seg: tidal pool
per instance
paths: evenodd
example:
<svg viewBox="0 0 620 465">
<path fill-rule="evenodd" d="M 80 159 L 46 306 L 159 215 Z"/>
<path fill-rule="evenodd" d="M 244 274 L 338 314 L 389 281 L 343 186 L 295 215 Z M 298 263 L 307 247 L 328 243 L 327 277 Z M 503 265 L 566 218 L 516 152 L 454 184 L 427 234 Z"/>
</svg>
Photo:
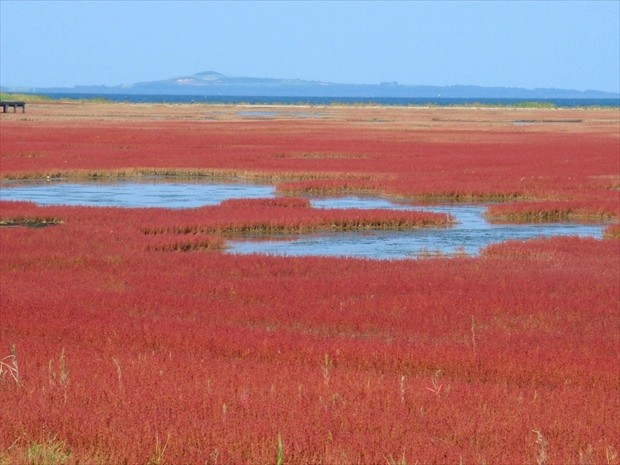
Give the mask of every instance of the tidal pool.
<svg viewBox="0 0 620 465">
<path fill-rule="evenodd" d="M 273 111 L 268 111 L 254 110 L 252 111 L 241 111 L 237 112 L 237 115 L 241 117 L 256 118 L 275 118 L 277 115 L 277 113 Z"/>
<path fill-rule="evenodd" d="M 508 240 L 523 240 L 539 237 L 562 236 L 602 237 L 604 225 L 575 223 L 495 224 L 488 223 L 483 215 L 487 206 L 476 204 L 458 204 L 419 206 L 397 203 L 384 198 L 352 197 L 310 198 L 312 208 L 338 208 L 420 210 L 447 213 L 455 217 L 456 223 L 449 227 L 425 228 L 408 231 L 377 231 L 321 233 L 253 237 L 249 236 L 227 241 L 226 253 L 237 254 L 257 253 L 290 256 L 336 256 L 381 259 L 401 259 L 436 255 L 477 254 L 487 245 Z M 273 186 L 227 181 L 218 182 L 165 180 L 156 179 L 147 181 L 97 182 L 71 183 L 54 181 L 41 184 L 16 183 L 0 187 L 0 200 L 14 200 L 31 201 L 41 205 L 71 205 L 112 206 L 129 208 L 144 207 L 158 207 L 178 209 L 218 204 L 226 199 L 255 198 L 272 198 L 277 195 Z"/>
</svg>

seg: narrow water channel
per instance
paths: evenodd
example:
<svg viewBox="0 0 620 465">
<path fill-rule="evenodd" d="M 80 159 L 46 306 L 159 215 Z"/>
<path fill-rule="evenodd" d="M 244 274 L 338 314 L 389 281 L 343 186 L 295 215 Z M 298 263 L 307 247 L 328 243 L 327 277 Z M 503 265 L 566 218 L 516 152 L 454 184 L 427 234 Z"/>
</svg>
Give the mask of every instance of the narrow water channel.
<svg viewBox="0 0 620 465">
<path fill-rule="evenodd" d="M 385 259 L 417 258 L 438 255 L 456 255 L 461 254 L 476 255 L 489 244 L 511 240 L 525 240 L 537 237 L 565 236 L 602 237 L 603 227 L 599 224 L 563 223 L 510 224 L 493 224 L 488 222 L 484 215 L 487 206 L 476 204 L 456 204 L 425 206 L 415 206 L 399 204 L 382 199 L 353 197 L 311 199 L 311 205 L 316 208 L 359 208 L 363 209 L 378 208 L 406 210 L 420 210 L 451 214 L 457 223 L 448 228 L 425 228 L 412 231 L 377 231 L 326 233 L 313 233 L 274 240 L 264 239 L 229 241 L 229 253 L 261 253 L 292 256 L 307 256 L 314 255 Z"/>
<path fill-rule="evenodd" d="M 448 213 L 458 222 L 449 228 L 426 228 L 409 231 L 378 231 L 323 233 L 270 237 L 244 237 L 237 240 L 229 240 L 226 253 L 241 254 L 259 253 L 289 256 L 337 256 L 382 259 L 397 259 L 430 256 L 437 254 L 448 255 L 463 254 L 476 255 L 487 245 L 508 240 L 524 240 L 537 237 L 574 236 L 601 238 L 604 226 L 600 224 L 561 223 L 513 224 L 490 224 L 484 217 L 486 206 L 479 204 L 458 204 L 423 206 L 406 205 L 379 198 L 356 197 L 310 198 L 313 208 L 338 208 L 419 210 Z M 137 182 L 88 182 L 82 183 L 52 182 L 40 184 L 17 183 L 0 187 L 0 200 L 32 201 L 40 205 L 73 205 L 112 206 L 128 208 L 147 207 L 160 207 L 176 209 L 193 208 L 205 205 L 216 205 L 227 199 L 254 198 L 271 198 L 277 196 L 273 186 L 234 182 L 195 182 L 160 180 Z"/>
</svg>

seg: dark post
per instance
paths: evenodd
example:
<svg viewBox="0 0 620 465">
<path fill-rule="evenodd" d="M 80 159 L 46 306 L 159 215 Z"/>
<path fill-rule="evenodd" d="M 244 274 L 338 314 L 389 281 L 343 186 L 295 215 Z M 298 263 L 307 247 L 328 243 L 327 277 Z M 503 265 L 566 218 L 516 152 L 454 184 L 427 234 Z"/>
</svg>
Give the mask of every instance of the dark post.
<svg viewBox="0 0 620 465">
<path fill-rule="evenodd" d="M 9 108 L 13 107 L 13 112 L 16 113 L 19 106 L 22 110 L 22 113 L 25 113 L 25 102 L 21 101 L 3 101 L 5 102 L 0 102 L 0 107 L 1 105 L 3 113 L 7 113 L 7 107 Z"/>
</svg>

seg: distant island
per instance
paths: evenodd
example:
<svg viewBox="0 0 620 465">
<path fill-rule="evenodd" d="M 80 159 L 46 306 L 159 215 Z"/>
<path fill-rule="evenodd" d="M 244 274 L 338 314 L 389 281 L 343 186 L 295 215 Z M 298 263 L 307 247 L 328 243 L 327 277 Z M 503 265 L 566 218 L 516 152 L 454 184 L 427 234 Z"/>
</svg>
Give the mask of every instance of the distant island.
<svg viewBox="0 0 620 465">
<path fill-rule="evenodd" d="M 58 93 L 115 95 L 162 95 L 264 97 L 348 97 L 371 98 L 429 98 L 532 99 L 619 99 L 620 94 L 594 90 L 583 91 L 566 89 L 544 88 L 531 89 L 503 87 L 487 87 L 468 85 L 436 86 L 416 85 L 406 85 L 395 82 L 384 82 L 380 84 L 347 84 L 308 80 L 243 77 L 231 77 L 212 71 L 205 71 L 193 75 L 177 77 L 164 80 L 114 86 L 82 86 L 41 88 L 3 87 L 2 92 L 20 92 L 49 94 Z"/>
</svg>

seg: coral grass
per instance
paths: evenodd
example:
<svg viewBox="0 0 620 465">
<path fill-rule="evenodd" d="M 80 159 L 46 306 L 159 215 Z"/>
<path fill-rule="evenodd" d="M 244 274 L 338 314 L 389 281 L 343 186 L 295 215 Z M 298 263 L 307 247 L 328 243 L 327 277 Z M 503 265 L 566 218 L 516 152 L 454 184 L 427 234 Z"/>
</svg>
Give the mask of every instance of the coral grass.
<svg viewBox="0 0 620 465">
<path fill-rule="evenodd" d="M 39 207 L 29 202 L 0 202 L 0 237 L 0 463 L 128 464 L 373 464 L 382 463 L 459 464 L 584 463 L 619 464 L 620 392 L 620 240 L 570 237 L 505 242 L 485 248 L 481 256 L 390 261 L 319 257 L 281 257 L 221 254 L 227 236 L 245 231 L 287 231 L 312 228 L 418 227 L 444 225 L 449 218 L 410 212 L 315 211 L 304 198 L 288 197 L 277 199 L 241 200 L 189 210 L 76 207 Z M 491 209 L 491 215 L 549 211 L 548 217 L 579 215 L 617 218 L 618 124 L 616 113 L 585 111 L 577 116 L 565 110 L 529 110 L 535 120 L 577 118 L 585 122 L 569 126 L 512 126 L 510 120 L 525 117 L 516 110 L 430 110 L 432 118 L 420 110 L 334 109 L 349 120 L 191 121 L 137 117 L 123 122 L 62 114 L 92 111 L 93 106 L 36 109 L 25 119 L 1 117 L 0 175 L 4 180 L 62 173 L 118 173 L 142 168 L 171 173 L 210 172 L 273 176 L 288 184 L 296 173 L 303 189 L 365 189 L 404 197 L 521 199 L 523 206 Z M 378 114 L 401 119 L 379 125 L 369 122 Z M 25 227 L 43 220 L 54 225 L 43 228 Z M 298 154 L 352 154 L 357 156 L 302 156 Z M 65 111 L 55 120 L 43 112 Z M 280 188 L 294 194 L 294 183 Z M 606 230 L 616 236 L 616 224 Z"/>
</svg>

